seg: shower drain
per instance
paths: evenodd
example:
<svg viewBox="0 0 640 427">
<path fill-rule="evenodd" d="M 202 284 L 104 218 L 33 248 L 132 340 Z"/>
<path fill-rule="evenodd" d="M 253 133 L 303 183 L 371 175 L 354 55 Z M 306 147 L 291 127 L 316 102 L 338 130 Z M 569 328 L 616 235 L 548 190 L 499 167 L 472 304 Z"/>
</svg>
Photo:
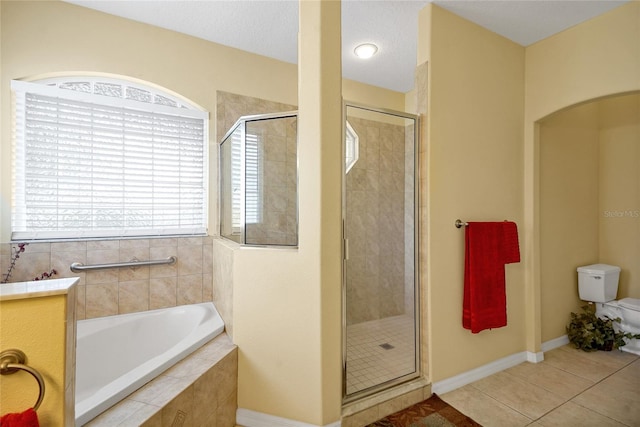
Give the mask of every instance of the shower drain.
<svg viewBox="0 0 640 427">
<path fill-rule="evenodd" d="M 386 350 L 389 350 L 394 348 L 394 346 L 388 343 L 382 343 L 384 344 L 380 344 L 379 346 Z"/>
</svg>

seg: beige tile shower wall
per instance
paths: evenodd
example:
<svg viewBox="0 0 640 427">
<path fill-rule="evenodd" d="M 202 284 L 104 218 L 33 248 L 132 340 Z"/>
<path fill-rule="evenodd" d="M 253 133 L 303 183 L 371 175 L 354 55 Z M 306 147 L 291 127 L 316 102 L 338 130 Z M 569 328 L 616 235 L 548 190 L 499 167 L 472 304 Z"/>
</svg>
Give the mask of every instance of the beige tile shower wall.
<svg viewBox="0 0 640 427">
<path fill-rule="evenodd" d="M 404 186 L 404 288 L 404 307 L 405 313 L 413 313 L 415 310 L 415 294 L 414 290 L 415 278 L 415 253 L 417 249 L 415 245 L 415 140 L 414 135 L 415 125 L 410 125 L 405 127 L 404 175 L 405 179 Z"/>
<path fill-rule="evenodd" d="M 231 128 L 240 117 L 250 115 L 266 114 L 280 112 L 292 111 L 298 108 L 295 106 L 266 100 L 258 98 L 250 97 L 221 91 L 217 91 L 217 109 L 216 113 L 217 137 L 217 143 L 219 144 L 224 136 Z"/>
<path fill-rule="evenodd" d="M 77 319 L 93 318 L 208 301 L 213 301 L 213 246 L 211 237 L 186 237 L 179 238 L 139 239 L 41 243 L 29 243 L 16 261 L 10 281 L 15 282 L 32 280 L 44 273 L 56 269 L 55 278 L 79 277 L 80 281 L 77 290 Z M 76 273 L 71 272 L 70 264 L 76 262 L 87 264 L 100 264 L 138 260 L 162 259 L 174 255 L 179 260 L 173 265 L 99 270 Z M 17 243 L 4 243 L 0 252 L 0 262 L 3 280 L 10 264 L 13 248 L 17 248 Z"/>
<path fill-rule="evenodd" d="M 262 195 L 261 206 L 261 217 L 258 223 L 246 224 L 246 244 L 297 245 L 297 119 L 293 117 L 276 119 L 256 122 L 248 122 L 247 127 L 247 133 L 257 135 L 259 148 L 263 160 L 261 182 Z"/>
<path fill-rule="evenodd" d="M 263 182 L 264 208 L 261 224 L 247 224 L 247 234 L 251 239 L 248 243 L 260 244 L 264 243 L 294 245 L 297 241 L 297 124 L 294 118 L 254 123 L 247 126 L 260 135 L 263 148 L 264 167 Z M 241 95 L 217 91 L 217 110 L 216 117 L 218 144 L 240 117 L 254 115 L 294 111 L 296 106 Z"/>
<path fill-rule="evenodd" d="M 359 159 L 347 175 L 347 234 L 349 241 L 349 259 L 347 263 L 347 302 L 349 309 L 347 323 L 351 324 L 404 313 L 405 302 L 404 277 L 404 253 L 405 149 L 405 128 L 400 126 L 363 119 L 350 117 L 349 122 L 359 137 Z"/>
</svg>

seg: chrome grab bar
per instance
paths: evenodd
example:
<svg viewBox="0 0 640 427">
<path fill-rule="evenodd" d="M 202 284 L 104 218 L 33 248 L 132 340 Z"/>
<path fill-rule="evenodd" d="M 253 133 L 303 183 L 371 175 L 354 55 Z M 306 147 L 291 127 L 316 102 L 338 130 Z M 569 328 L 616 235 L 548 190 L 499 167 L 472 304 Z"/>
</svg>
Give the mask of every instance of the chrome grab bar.
<svg viewBox="0 0 640 427">
<path fill-rule="evenodd" d="M 35 378 L 39 386 L 39 396 L 33 408 L 34 410 L 38 409 L 44 397 L 45 389 L 45 384 L 43 378 L 39 372 L 25 364 L 26 358 L 25 353 L 17 349 L 9 349 L 1 352 L 0 355 L 0 375 L 5 375 L 12 374 L 20 370 L 27 372 Z"/>
<path fill-rule="evenodd" d="M 87 265 L 77 262 L 71 264 L 69 269 L 73 272 L 78 272 L 103 269 L 132 267 L 133 268 L 142 266 L 165 265 L 171 265 L 177 262 L 177 256 L 172 256 L 161 260 L 156 260 L 140 261 L 134 258 L 132 261 L 127 262 Z"/>
</svg>

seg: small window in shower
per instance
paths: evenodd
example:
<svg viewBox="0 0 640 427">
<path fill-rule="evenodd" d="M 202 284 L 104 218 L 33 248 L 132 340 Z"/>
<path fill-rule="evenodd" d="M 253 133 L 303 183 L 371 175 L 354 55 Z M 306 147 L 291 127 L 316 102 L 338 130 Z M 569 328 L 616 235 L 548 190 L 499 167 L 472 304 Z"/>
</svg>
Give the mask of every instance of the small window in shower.
<svg viewBox="0 0 640 427">
<path fill-rule="evenodd" d="M 297 112 L 241 117 L 226 135 L 220 145 L 220 224 L 222 236 L 242 244 L 253 245 L 297 246 Z"/>
<path fill-rule="evenodd" d="M 346 124 L 345 147 L 345 159 L 346 173 L 348 173 L 358 160 L 359 156 L 359 138 L 357 134 L 349 122 L 347 120 Z"/>
</svg>

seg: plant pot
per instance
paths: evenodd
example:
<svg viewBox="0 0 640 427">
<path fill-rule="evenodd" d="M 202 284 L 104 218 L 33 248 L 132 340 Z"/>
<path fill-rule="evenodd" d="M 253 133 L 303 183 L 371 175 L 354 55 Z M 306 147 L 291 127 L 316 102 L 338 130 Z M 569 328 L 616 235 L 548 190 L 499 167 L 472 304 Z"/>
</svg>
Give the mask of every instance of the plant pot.
<svg viewBox="0 0 640 427">
<path fill-rule="evenodd" d="M 608 341 L 606 341 L 603 345 L 599 347 L 599 350 L 606 351 L 612 351 L 614 343 L 613 339 Z"/>
</svg>

